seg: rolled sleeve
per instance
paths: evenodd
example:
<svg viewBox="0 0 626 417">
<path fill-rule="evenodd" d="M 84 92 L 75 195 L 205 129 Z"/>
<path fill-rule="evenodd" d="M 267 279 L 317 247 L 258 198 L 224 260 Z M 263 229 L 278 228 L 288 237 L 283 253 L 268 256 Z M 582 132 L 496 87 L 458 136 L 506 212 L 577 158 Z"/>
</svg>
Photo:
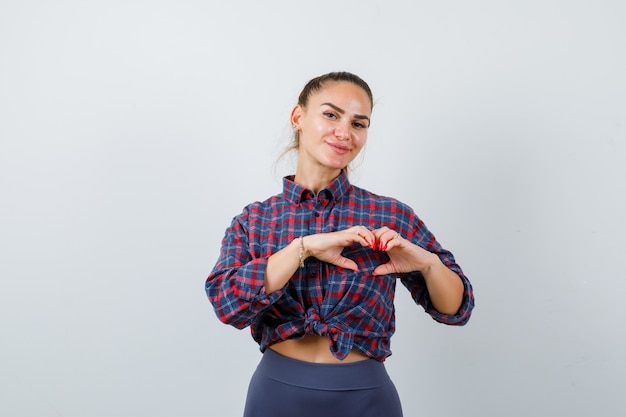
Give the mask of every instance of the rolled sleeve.
<svg viewBox="0 0 626 417">
<path fill-rule="evenodd" d="M 253 258 L 250 252 L 245 225 L 241 216 L 234 219 L 224 236 L 220 256 L 213 270 L 206 281 L 205 288 L 209 300 L 212 304 L 219 319 L 223 322 L 239 328 L 244 328 L 251 324 L 257 315 L 277 301 L 283 294 L 284 290 L 278 290 L 268 295 L 265 291 L 264 281 L 268 261 L 267 257 Z"/>
<path fill-rule="evenodd" d="M 470 318 L 474 305 L 474 298 L 472 286 L 464 274 L 458 274 L 463 281 L 464 289 L 463 300 L 461 306 L 456 314 L 452 315 L 444 314 L 440 312 L 433 306 L 422 273 L 416 272 L 401 278 L 403 284 L 410 291 L 415 302 L 422 306 L 427 313 L 436 321 L 444 324 L 460 326 L 466 324 Z"/>
<path fill-rule="evenodd" d="M 463 299 L 460 307 L 456 314 L 452 315 L 444 314 L 438 311 L 432 304 L 423 275 L 419 272 L 407 274 L 401 278 L 402 283 L 411 293 L 412 297 L 416 303 L 420 304 L 431 317 L 438 322 L 449 325 L 461 326 L 466 324 L 470 318 L 474 305 L 474 297 L 472 285 L 460 267 L 456 262 L 452 253 L 442 247 L 435 237 L 427 228 L 421 220 L 415 216 L 414 219 L 415 224 L 414 229 L 415 233 L 412 240 L 418 245 L 435 254 L 440 258 L 443 264 L 459 276 L 463 283 L 464 287 Z"/>
</svg>

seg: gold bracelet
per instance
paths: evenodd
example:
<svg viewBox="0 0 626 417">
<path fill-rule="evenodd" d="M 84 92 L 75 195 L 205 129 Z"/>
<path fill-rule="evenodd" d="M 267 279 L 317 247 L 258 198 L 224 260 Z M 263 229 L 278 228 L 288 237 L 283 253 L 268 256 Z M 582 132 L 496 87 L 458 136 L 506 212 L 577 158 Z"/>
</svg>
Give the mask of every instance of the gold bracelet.
<svg viewBox="0 0 626 417">
<path fill-rule="evenodd" d="M 299 266 L 302 268 L 304 268 L 304 251 L 303 236 L 299 237 Z"/>
</svg>

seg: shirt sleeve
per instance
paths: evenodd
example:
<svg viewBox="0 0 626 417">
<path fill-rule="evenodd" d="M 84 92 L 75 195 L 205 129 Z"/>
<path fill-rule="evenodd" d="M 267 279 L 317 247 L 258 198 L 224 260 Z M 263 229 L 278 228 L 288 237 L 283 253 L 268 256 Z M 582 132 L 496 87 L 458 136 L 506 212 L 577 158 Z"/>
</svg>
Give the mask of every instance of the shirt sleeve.
<svg viewBox="0 0 626 417">
<path fill-rule="evenodd" d="M 401 275 L 401 281 L 405 287 L 409 290 L 415 302 L 422 306 L 431 317 L 438 322 L 450 325 L 463 325 L 467 323 L 474 307 L 474 299 L 473 290 L 470 282 L 463 272 L 461 268 L 456 262 L 452 253 L 442 247 L 425 225 L 416 215 L 412 222 L 415 226 L 411 229 L 414 234 L 411 237 L 412 242 L 439 256 L 444 265 L 457 274 L 462 280 L 464 287 L 463 301 L 459 310 L 455 315 L 443 314 L 436 310 L 431 301 L 422 272 L 415 272 Z"/>
<path fill-rule="evenodd" d="M 220 254 L 216 264 L 206 281 L 205 288 L 209 300 L 212 304 L 219 319 L 225 323 L 241 329 L 250 325 L 259 313 L 273 304 L 282 296 L 284 290 L 279 290 L 267 295 L 264 286 L 265 275 L 268 259 L 267 257 L 254 258 L 251 253 L 246 223 L 246 211 L 239 216 L 234 218 L 223 239 Z"/>
</svg>

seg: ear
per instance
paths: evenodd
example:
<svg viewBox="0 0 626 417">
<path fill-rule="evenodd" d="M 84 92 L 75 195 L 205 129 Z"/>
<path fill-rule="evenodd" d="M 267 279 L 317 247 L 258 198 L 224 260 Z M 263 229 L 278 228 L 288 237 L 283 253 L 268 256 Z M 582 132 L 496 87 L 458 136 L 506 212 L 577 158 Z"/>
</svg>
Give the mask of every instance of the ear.
<svg viewBox="0 0 626 417">
<path fill-rule="evenodd" d="M 293 126 L 299 126 L 303 111 L 302 107 L 298 104 L 292 109 L 290 117 L 290 125 Z"/>
</svg>

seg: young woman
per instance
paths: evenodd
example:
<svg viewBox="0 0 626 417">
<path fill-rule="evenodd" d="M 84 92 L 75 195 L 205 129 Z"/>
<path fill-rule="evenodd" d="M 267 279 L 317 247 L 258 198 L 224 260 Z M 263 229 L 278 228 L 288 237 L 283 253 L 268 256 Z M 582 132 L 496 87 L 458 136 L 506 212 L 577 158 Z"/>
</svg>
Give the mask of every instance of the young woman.
<svg viewBox="0 0 626 417">
<path fill-rule="evenodd" d="M 397 278 L 407 287 L 415 301 L 437 321 L 452 325 L 463 325 L 468 321 L 474 304 L 472 287 L 450 252 L 442 248 L 411 208 L 392 198 L 379 196 L 350 184 L 346 169 L 365 144 L 373 105 L 371 89 L 362 79 L 350 73 L 336 72 L 315 78 L 306 84 L 289 118 L 295 134 L 291 148 L 298 153 L 296 173 L 283 179 L 283 192 L 264 201 L 250 204 L 232 222 L 223 239 L 220 256 L 206 283 L 206 291 L 219 319 L 238 328 L 251 327 L 252 336 L 264 354 L 250 384 L 243 417 L 375 416 L 400 417 L 402 413 L 397 392 L 384 367 L 384 359 L 390 355 L 390 337 L 395 332 L 394 297 Z"/>
</svg>

